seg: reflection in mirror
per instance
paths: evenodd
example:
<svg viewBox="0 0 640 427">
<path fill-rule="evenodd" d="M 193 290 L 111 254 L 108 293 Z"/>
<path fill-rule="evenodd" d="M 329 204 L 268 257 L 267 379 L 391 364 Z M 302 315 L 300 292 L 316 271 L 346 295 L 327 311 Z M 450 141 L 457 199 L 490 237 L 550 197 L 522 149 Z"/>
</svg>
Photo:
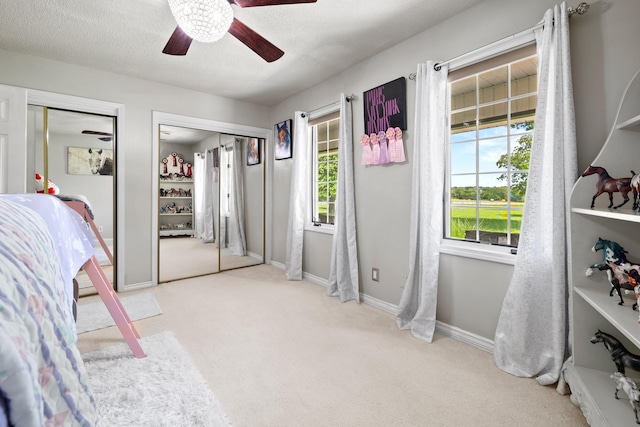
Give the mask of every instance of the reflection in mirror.
<svg viewBox="0 0 640 427">
<path fill-rule="evenodd" d="M 264 162 L 261 157 L 263 140 L 254 139 L 174 126 L 160 125 L 160 172 L 158 193 L 159 201 L 159 212 L 158 275 L 159 283 L 214 273 L 223 270 L 264 263 Z"/>
<path fill-rule="evenodd" d="M 265 172 L 263 155 L 264 149 L 264 139 L 222 134 L 220 138 L 220 162 L 223 167 L 220 179 L 220 221 L 221 229 L 220 270 L 225 270 L 264 263 L 264 222 L 265 212 L 264 191 L 265 185 L 264 180 Z"/>
<path fill-rule="evenodd" d="M 93 217 L 93 221 L 104 244 L 104 249 L 97 235 L 94 242 L 96 256 L 110 282 L 114 284 L 115 237 L 116 235 L 114 191 L 115 185 L 115 118 L 113 117 L 28 105 L 28 173 L 35 178 L 29 181 L 29 191 L 44 191 L 45 186 L 48 194 L 57 194 L 64 199 L 75 199 L 83 202 L 87 210 Z M 95 289 L 84 271 L 80 271 L 76 277 L 80 290 L 80 296 L 96 293 Z"/>
<path fill-rule="evenodd" d="M 159 215 L 158 270 L 159 283 L 219 272 L 218 251 L 216 245 L 216 229 L 214 221 L 217 216 L 217 194 L 215 150 L 218 146 L 219 135 L 215 132 L 172 126 L 160 125 L 159 161 Z"/>
</svg>

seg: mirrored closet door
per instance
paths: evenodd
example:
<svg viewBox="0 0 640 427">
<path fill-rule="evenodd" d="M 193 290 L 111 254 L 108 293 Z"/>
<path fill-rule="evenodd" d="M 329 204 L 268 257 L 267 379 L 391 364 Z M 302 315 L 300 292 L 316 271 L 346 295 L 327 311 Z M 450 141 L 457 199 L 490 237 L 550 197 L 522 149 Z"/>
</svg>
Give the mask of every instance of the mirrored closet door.
<svg viewBox="0 0 640 427">
<path fill-rule="evenodd" d="M 263 155 L 263 139 L 221 134 L 220 139 L 220 150 L 221 169 L 219 199 L 220 234 L 220 271 L 264 263 L 265 221 L 265 171 Z"/>
<path fill-rule="evenodd" d="M 96 257 L 110 282 L 115 285 L 115 238 L 116 234 L 115 207 L 115 188 L 116 166 L 115 162 L 116 122 L 115 117 L 29 105 L 28 110 L 28 161 L 27 170 L 30 176 L 28 190 L 32 192 L 45 192 L 58 195 L 65 199 L 72 198 L 84 202 L 106 246 L 106 251 L 96 237 L 94 244 Z M 76 277 L 79 285 L 81 296 L 97 292 L 84 271 L 80 271 Z"/>
<path fill-rule="evenodd" d="M 255 139 L 175 126 L 160 125 L 158 196 L 159 200 L 158 283 L 215 273 L 224 270 L 264 263 L 264 163 L 256 157 L 259 141 Z"/>
</svg>

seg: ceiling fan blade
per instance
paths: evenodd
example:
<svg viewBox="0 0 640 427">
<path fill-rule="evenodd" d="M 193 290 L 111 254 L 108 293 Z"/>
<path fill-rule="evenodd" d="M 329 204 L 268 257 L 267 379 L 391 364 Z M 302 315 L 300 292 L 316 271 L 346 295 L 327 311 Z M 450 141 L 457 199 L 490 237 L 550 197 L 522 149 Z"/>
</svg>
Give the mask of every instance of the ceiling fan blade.
<svg viewBox="0 0 640 427">
<path fill-rule="evenodd" d="M 97 139 L 107 142 L 112 140 L 112 137 L 100 137 Z"/>
<path fill-rule="evenodd" d="M 84 130 L 80 133 L 84 134 L 95 135 L 112 136 L 112 133 L 103 132 L 87 130 Z"/>
<path fill-rule="evenodd" d="M 310 3 L 314 3 L 318 0 L 227 0 L 231 3 L 234 3 L 239 6 L 244 8 L 245 7 L 270 6 L 274 5 L 295 4 Z"/>
<path fill-rule="evenodd" d="M 179 55 L 181 56 L 186 55 L 192 41 L 192 38 L 185 33 L 179 26 L 177 26 L 164 48 L 162 52 L 166 54 L 173 55 Z"/>
<path fill-rule="evenodd" d="M 278 59 L 284 55 L 284 52 L 271 43 L 263 37 L 237 19 L 235 17 L 228 31 L 228 32 L 268 62 L 272 62 Z"/>
</svg>

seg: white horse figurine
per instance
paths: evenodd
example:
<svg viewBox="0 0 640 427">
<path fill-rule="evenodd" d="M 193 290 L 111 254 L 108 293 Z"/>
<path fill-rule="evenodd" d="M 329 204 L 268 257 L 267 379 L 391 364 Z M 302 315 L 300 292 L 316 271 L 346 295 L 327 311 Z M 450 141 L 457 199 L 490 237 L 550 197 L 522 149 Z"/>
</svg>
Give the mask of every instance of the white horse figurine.
<svg viewBox="0 0 640 427">
<path fill-rule="evenodd" d="M 631 307 L 635 310 L 640 303 L 640 264 L 629 261 L 626 256 L 627 252 L 622 246 L 615 242 L 606 239 L 598 238 L 597 243 L 591 248 L 592 252 L 603 251 L 603 258 L 601 263 L 591 265 L 585 272 L 586 276 L 590 276 L 595 268 L 607 272 L 608 280 L 612 287 L 610 291 L 610 296 L 613 296 L 614 289 L 618 293 L 620 300 L 619 305 L 623 305 L 622 290 L 634 292 L 636 299 L 636 303 Z M 640 323 L 640 316 L 637 322 Z"/>
<path fill-rule="evenodd" d="M 612 378 L 616 384 L 616 391 L 614 395 L 617 400 L 618 398 L 618 393 L 621 389 L 626 393 L 628 397 L 636 418 L 636 423 L 640 425 L 640 421 L 638 417 L 638 407 L 640 403 L 640 390 L 638 390 L 636 383 L 632 380 L 625 376 L 620 372 L 616 372 L 609 377 Z"/>
</svg>

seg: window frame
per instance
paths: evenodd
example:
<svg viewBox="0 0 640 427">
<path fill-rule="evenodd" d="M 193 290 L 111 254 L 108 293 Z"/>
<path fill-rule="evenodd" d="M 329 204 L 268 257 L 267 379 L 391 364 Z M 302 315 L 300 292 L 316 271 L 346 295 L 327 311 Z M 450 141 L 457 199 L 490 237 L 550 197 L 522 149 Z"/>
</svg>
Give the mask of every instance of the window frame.
<svg viewBox="0 0 640 427">
<path fill-rule="evenodd" d="M 314 129 L 317 124 L 323 123 L 326 117 L 326 121 L 335 120 L 337 117 L 330 117 L 338 113 L 338 120 L 339 118 L 340 106 L 339 101 L 335 103 L 309 113 L 308 138 L 310 146 L 308 152 L 308 157 L 307 161 L 309 166 L 308 170 L 307 185 L 307 193 L 309 196 L 309 200 L 305 214 L 305 231 L 309 231 L 326 234 L 334 234 L 335 228 L 334 224 L 314 222 L 313 220 L 314 214 L 313 210 L 315 194 L 315 190 L 317 171 L 317 165 L 315 159 L 317 153 L 316 142 L 314 135 Z"/>
<path fill-rule="evenodd" d="M 450 181 L 451 177 L 449 168 L 450 162 L 450 128 L 445 142 L 447 147 L 447 165 L 445 173 L 445 185 L 443 209 L 443 235 L 440 243 L 440 253 L 445 254 L 464 257 L 498 263 L 511 265 L 515 264 L 517 248 L 508 246 L 496 245 L 481 242 L 460 240 L 444 237 L 447 227 L 445 221 L 449 217 Z M 498 56 L 532 44 L 536 45 L 535 33 L 531 30 L 527 30 L 470 52 L 448 62 L 449 66 L 449 73 Z M 447 93 L 447 123 L 449 123 L 451 111 L 449 87 Z"/>
<path fill-rule="evenodd" d="M 234 155 L 233 148 L 228 146 L 222 146 L 222 154 L 220 162 L 222 164 L 221 160 L 224 159 L 224 170 L 220 173 L 221 186 L 225 193 L 224 201 L 221 205 L 222 208 L 221 213 L 223 217 L 230 217 L 231 213 L 231 201 L 230 199 L 232 190 L 231 187 L 231 182 L 233 178 L 232 173 L 232 169 L 234 166 L 234 161 L 233 157 Z"/>
</svg>

